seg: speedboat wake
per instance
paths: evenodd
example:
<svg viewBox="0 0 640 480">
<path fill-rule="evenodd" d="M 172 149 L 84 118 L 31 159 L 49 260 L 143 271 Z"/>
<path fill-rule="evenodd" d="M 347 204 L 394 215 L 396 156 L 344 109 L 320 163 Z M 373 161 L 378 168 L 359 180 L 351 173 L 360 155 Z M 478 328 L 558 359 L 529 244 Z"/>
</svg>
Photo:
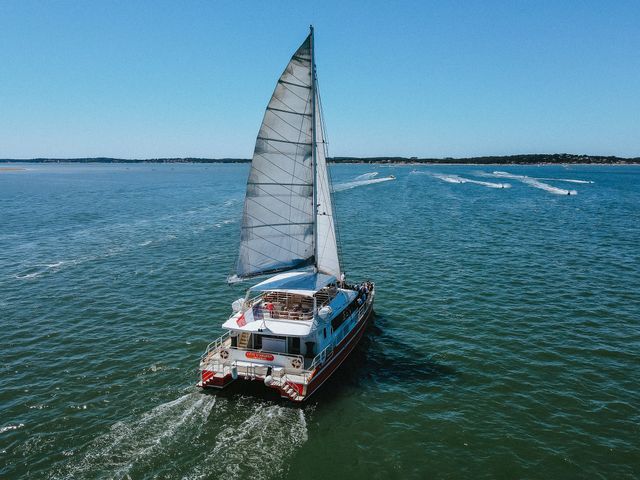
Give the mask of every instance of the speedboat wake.
<svg viewBox="0 0 640 480">
<path fill-rule="evenodd" d="M 395 176 L 389 176 L 387 177 L 377 178 L 373 178 L 361 180 L 355 180 L 348 182 L 338 183 L 333 186 L 333 192 L 338 192 L 358 187 L 395 180 Z"/>
<path fill-rule="evenodd" d="M 511 174 L 507 172 L 498 171 L 494 171 L 491 176 L 499 178 L 505 178 L 514 179 L 519 181 L 532 187 L 540 189 L 548 192 L 553 194 L 562 195 L 577 195 L 577 190 L 569 190 L 556 187 L 542 182 L 534 178 L 526 176 L 520 175 Z"/>
<path fill-rule="evenodd" d="M 508 183 L 498 183 L 483 181 L 475 180 L 451 174 L 444 174 L 427 172 L 415 171 L 415 170 L 410 173 L 415 174 L 427 174 L 439 179 L 448 183 L 452 183 L 461 184 L 467 183 L 479 185 L 484 186 L 488 188 L 500 189 L 511 188 L 511 185 Z"/>
<path fill-rule="evenodd" d="M 377 176 L 378 174 L 378 172 L 369 172 L 358 176 L 354 179 L 357 181 L 362 180 L 366 180 L 371 179 Z"/>
</svg>

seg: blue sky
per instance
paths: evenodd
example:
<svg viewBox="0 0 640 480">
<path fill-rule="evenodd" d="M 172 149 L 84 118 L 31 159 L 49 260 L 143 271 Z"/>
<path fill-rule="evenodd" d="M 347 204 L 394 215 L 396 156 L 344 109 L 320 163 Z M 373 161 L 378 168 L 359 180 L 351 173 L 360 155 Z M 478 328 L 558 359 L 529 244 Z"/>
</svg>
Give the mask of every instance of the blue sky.
<svg viewBox="0 0 640 480">
<path fill-rule="evenodd" d="M 207 157 L 250 157 L 261 118 L 277 78 L 313 22 L 316 29 L 316 57 L 331 155 L 369 156 L 386 155 L 434 157 L 556 152 L 640 156 L 640 2 L 538 1 L 299 1 L 37 1 L 0 1 L 0 158 L 108 156 L 130 158 L 184 156 Z"/>
</svg>

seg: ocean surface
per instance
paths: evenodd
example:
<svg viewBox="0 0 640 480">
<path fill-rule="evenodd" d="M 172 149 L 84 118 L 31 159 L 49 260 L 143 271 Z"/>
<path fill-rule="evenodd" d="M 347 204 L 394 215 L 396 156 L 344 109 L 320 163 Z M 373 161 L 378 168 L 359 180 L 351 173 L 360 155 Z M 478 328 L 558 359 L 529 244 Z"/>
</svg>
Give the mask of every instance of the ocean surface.
<svg viewBox="0 0 640 480">
<path fill-rule="evenodd" d="M 375 322 L 351 357 L 309 403 L 300 408 L 260 397 L 261 385 L 232 389 L 220 395 L 203 394 L 196 388 L 198 359 L 208 343 L 222 333 L 220 327 L 244 287 L 225 285 L 235 260 L 248 165 L 134 164 L 26 164 L 13 171 L 0 168 L 0 478 L 262 479 L 551 478 L 627 479 L 640 478 L 640 166 L 407 166 L 341 165 L 332 167 L 344 265 L 350 280 L 373 279 L 377 285 Z"/>
</svg>

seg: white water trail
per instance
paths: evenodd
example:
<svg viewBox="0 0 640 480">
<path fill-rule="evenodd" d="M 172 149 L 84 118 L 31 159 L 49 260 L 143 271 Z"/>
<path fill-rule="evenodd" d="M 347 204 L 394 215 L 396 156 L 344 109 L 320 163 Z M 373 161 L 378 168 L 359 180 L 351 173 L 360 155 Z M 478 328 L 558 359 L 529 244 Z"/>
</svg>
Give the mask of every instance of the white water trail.
<svg viewBox="0 0 640 480">
<path fill-rule="evenodd" d="M 462 177 L 458 175 L 444 174 L 425 172 L 413 171 L 416 173 L 422 173 L 429 174 L 434 177 L 446 182 L 451 183 L 463 184 L 466 183 L 474 184 L 484 186 L 488 188 L 501 189 L 511 188 L 511 185 L 508 183 L 498 183 L 475 180 Z"/>
<path fill-rule="evenodd" d="M 361 180 L 366 180 L 371 179 L 377 176 L 378 174 L 378 172 L 369 172 L 358 176 L 355 179 L 356 181 Z"/>
<path fill-rule="evenodd" d="M 495 171 L 490 175 L 499 178 L 506 178 L 515 179 L 532 187 L 547 191 L 547 192 L 559 195 L 577 195 L 577 190 L 568 190 L 559 188 L 539 181 L 534 178 L 526 176 L 520 175 L 516 175 L 505 172 L 499 171 Z"/>
<path fill-rule="evenodd" d="M 12 425 L 8 425 L 0 428 L 0 434 L 9 431 L 16 430 L 25 426 L 24 425 L 23 423 L 18 423 L 20 424 Z"/>
<path fill-rule="evenodd" d="M 573 179 L 553 178 L 541 178 L 535 177 L 536 180 L 555 181 L 566 182 L 580 184 L 591 184 L 595 183 L 594 181 L 586 180 Z"/>
<path fill-rule="evenodd" d="M 116 423 L 105 433 L 94 439 L 83 451 L 71 457 L 69 462 L 50 474 L 50 479 L 103 478 L 136 478 L 142 473 L 152 473 L 163 478 L 203 479 L 214 478 L 251 478 L 256 479 L 279 478 L 286 474 L 289 459 L 308 439 L 307 421 L 303 409 L 283 406 L 242 397 L 231 400 L 197 392 L 184 395 L 175 400 L 157 406 L 147 412 Z"/>
<path fill-rule="evenodd" d="M 308 440 L 307 422 L 303 409 L 262 403 L 251 406 L 242 405 L 243 401 L 234 412 L 225 412 L 228 418 L 212 443 L 206 451 L 206 455 L 185 478 L 193 480 L 211 478 L 215 469 L 215 478 L 250 478 L 258 480 L 272 478 L 282 478 L 286 472 L 289 458 Z M 241 423 L 233 422 L 236 417 L 242 417 Z"/>
<path fill-rule="evenodd" d="M 175 400 L 160 405 L 139 417 L 115 423 L 108 432 L 95 439 L 88 447 L 85 455 L 76 462 L 68 465 L 65 472 L 52 474 L 52 478 L 96 478 L 108 473 L 109 478 L 127 478 L 133 467 L 150 463 L 166 452 L 189 444 L 199 435 L 209 416 L 216 402 L 216 397 L 197 393 L 189 393 Z"/>
<path fill-rule="evenodd" d="M 56 262 L 48 264 L 36 264 L 30 267 L 24 271 L 20 273 L 14 275 L 16 279 L 21 280 L 27 280 L 36 278 L 50 271 L 56 271 L 66 263 L 69 262 L 61 261 Z"/>
<path fill-rule="evenodd" d="M 333 192 L 337 192 L 347 190 L 358 187 L 363 186 L 395 180 L 396 177 L 390 176 L 388 177 L 376 178 L 372 178 L 368 180 L 356 180 L 348 182 L 338 183 L 333 186 Z"/>
</svg>

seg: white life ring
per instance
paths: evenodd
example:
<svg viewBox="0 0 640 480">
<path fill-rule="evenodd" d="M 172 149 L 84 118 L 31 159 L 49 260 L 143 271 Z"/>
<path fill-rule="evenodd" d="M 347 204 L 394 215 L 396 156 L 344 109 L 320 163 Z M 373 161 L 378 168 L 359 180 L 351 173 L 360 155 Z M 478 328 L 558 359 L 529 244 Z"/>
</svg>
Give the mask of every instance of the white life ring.
<svg viewBox="0 0 640 480">
<path fill-rule="evenodd" d="M 292 367 L 297 369 L 301 368 L 302 364 L 302 360 L 301 362 L 300 358 L 296 357 L 291 360 L 291 363 Z"/>
<path fill-rule="evenodd" d="M 224 360 L 226 360 L 229 356 L 229 352 L 226 350 L 222 350 L 220 353 L 220 357 Z"/>
</svg>

